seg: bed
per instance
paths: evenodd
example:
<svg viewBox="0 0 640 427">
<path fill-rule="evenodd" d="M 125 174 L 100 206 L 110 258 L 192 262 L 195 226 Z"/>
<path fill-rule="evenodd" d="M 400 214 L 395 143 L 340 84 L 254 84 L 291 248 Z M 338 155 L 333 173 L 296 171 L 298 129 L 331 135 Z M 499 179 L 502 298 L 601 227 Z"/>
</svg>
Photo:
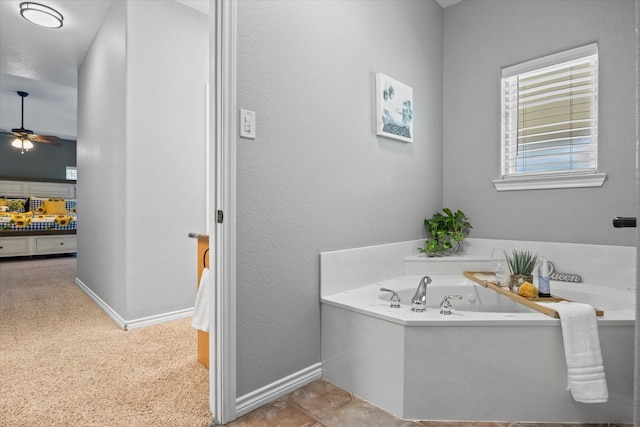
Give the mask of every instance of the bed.
<svg viewBox="0 0 640 427">
<path fill-rule="evenodd" d="M 0 257 L 11 257 L 71 253 L 75 253 L 77 248 L 76 239 L 77 219 L 75 182 L 65 181 L 31 181 L 0 179 Z"/>
</svg>

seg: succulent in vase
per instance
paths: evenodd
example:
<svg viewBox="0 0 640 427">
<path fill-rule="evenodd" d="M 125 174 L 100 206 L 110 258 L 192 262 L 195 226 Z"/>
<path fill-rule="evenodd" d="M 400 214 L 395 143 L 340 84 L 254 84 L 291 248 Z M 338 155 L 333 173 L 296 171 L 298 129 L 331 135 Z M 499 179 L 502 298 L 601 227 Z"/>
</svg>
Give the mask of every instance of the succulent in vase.
<svg viewBox="0 0 640 427">
<path fill-rule="evenodd" d="M 514 250 L 510 253 L 505 252 L 506 261 L 512 276 L 512 284 L 515 276 L 516 283 L 522 283 L 526 281 L 532 282 L 533 278 L 533 272 L 538 261 L 538 254 L 527 250 Z"/>
<path fill-rule="evenodd" d="M 472 226 L 465 215 L 460 209 L 454 213 L 450 208 L 445 208 L 440 212 L 436 212 L 431 219 L 424 219 L 424 225 L 428 233 L 428 237 L 423 248 L 418 248 L 419 252 L 425 253 L 429 256 L 445 256 L 455 253 L 459 248 L 462 241 Z"/>
</svg>

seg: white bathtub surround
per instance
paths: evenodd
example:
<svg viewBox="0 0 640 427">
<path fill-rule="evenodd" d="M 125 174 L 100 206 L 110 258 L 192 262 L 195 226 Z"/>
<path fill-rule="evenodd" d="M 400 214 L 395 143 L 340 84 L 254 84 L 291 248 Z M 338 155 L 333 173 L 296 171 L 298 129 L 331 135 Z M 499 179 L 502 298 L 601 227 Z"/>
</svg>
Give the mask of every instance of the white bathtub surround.
<svg viewBox="0 0 640 427">
<path fill-rule="evenodd" d="M 491 249 L 497 247 L 503 248 L 507 251 L 514 249 L 527 249 L 538 253 L 554 264 L 557 272 L 579 274 L 585 283 L 591 283 L 624 290 L 631 286 L 635 288 L 636 276 L 636 247 L 618 246 L 488 239 L 466 238 L 462 243 L 462 248 L 456 255 L 445 257 L 429 257 L 418 253 L 417 248 L 424 246 L 424 239 L 321 253 L 321 296 L 328 295 L 377 280 L 382 280 L 407 274 L 457 274 L 466 271 L 492 271 L 490 260 Z"/>
<path fill-rule="evenodd" d="M 459 262 L 468 265 L 469 260 L 480 258 L 489 262 L 491 249 L 497 247 L 510 251 L 514 249 L 524 249 L 536 252 L 542 257 L 553 263 L 557 272 L 581 275 L 583 283 L 591 283 L 614 288 L 625 289 L 636 282 L 636 248 L 632 246 L 621 246 L 563 243 L 468 238 L 463 241 L 464 251 Z M 429 269 L 425 264 L 433 263 L 438 264 L 438 260 L 428 259 L 418 256 L 413 256 L 405 259 L 407 267 L 406 274 L 418 274 Z M 492 268 L 490 263 L 485 262 L 486 267 L 490 272 Z M 468 268 L 467 271 L 476 271 Z M 535 269 L 534 276 L 538 275 Z"/>
<path fill-rule="evenodd" d="M 526 322 L 528 326 L 548 326 L 550 321 L 555 325 L 559 325 L 557 318 L 546 315 L 480 285 L 461 275 L 431 275 L 432 283 L 427 286 L 427 311 L 420 313 L 411 310 L 411 299 L 422 276 L 407 275 L 373 283 L 321 298 L 323 304 L 343 308 L 404 326 L 443 326 L 443 322 L 454 322 L 458 324 L 469 324 L 473 326 L 502 325 L 502 321 L 506 319 L 513 323 L 521 324 Z M 551 281 L 556 290 L 554 294 L 569 300 L 584 303 L 603 310 L 604 314 L 601 320 L 606 320 L 607 324 L 624 325 L 632 323 L 635 317 L 634 290 L 617 290 L 589 284 L 581 284 L 581 289 L 574 289 L 575 284 Z M 439 313 L 441 301 L 448 295 L 462 295 L 462 300 L 451 300 L 455 315 L 443 316 Z M 390 308 L 391 293 L 380 291 L 380 287 L 395 290 L 400 297 L 401 309 Z"/>
<path fill-rule="evenodd" d="M 635 248 L 553 244 L 534 242 L 495 241 L 488 239 L 465 239 L 464 254 L 453 257 L 428 259 L 418 256 L 415 241 L 391 245 L 397 251 L 415 246 L 416 254 L 404 256 L 405 272 L 397 276 L 397 260 L 380 263 L 380 258 L 391 249 L 384 245 L 321 254 L 322 334 L 322 365 L 325 378 L 398 416 L 406 419 L 563 422 L 631 422 L 633 402 L 633 349 L 635 314 Z M 587 303 L 605 310 L 598 322 L 601 346 L 609 390 L 608 403 L 588 404 L 575 402 L 566 388 L 567 373 L 560 321 L 522 306 L 462 277 L 462 271 L 491 271 L 489 256 L 491 247 L 538 249 L 563 272 L 581 274 L 586 283 L 551 282 L 551 292 L 572 300 Z M 410 311 L 410 300 L 423 274 L 429 274 L 434 280 L 427 290 L 427 312 L 417 313 Z M 459 293 L 465 299 L 452 301 L 455 314 L 442 316 L 437 307 L 444 294 Z M 389 308 L 390 293 L 379 291 L 379 286 L 397 290 L 401 298 L 401 309 Z M 344 271 L 348 280 L 338 279 Z M 492 306 L 487 312 L 480 306 Z"/>
<path fill-rule="evenodd" d="M 387 279 L 405 274 L 405 258 L 419 253 L 417 248 L 424 246 L 424 240 L 410 241 L 365 247 L 322 253 L 320 254 L 321 296 L 329 295 L 367 283 L 374 281 Z"/>
</svg>

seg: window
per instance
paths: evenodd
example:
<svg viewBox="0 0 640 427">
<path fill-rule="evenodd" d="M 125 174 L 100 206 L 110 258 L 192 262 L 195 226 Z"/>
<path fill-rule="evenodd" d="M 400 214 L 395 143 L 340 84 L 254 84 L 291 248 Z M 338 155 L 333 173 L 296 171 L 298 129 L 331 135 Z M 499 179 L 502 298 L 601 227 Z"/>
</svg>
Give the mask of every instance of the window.
<svg viewBox="0 0 640 427">
<path fill-rule="evenodd" d="M 501 89 L 502 95 L 501 179 L 493 182 L 499 191 L 520 189 L 601 186 L 606 174 L 597 174 L 598 76 L 598 50 L 596 43 L 508 67 L 502 69 Z"/>
<path fill-rule="evenodd" d="M 67 166 L 66 169 L 66 179 L 69 180 L 77 180 L 77 167 L 73 167 Z"/>
</svg>

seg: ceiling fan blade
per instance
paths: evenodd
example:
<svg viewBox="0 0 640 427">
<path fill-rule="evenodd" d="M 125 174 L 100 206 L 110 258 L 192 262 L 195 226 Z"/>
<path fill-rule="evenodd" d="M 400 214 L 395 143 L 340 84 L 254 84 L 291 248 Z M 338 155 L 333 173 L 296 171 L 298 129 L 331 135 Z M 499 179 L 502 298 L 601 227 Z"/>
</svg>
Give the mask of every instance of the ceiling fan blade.
<svg viewBox="0 0 640 427">
<path fill-rule="evenodd" d="M 59 137 L 51 135 L 43 135 L 31 134 L 30 136 L 29 134 L 29 139 L 34 142 L 49 144 L 56 146 L 61 146 L 60 139 Z"/>
<path fill-rule="evenodd" d="M 20 137 L 21 135 L 15 132 L 3 129 L 0 129 L 0 135 L 12 137 Z"/>
<path fill-rule="evenodd" d="M 11 132 L 0 130 L 9 134 L 9 133 L 19 138 L 23 139 L 27 139 L 34 142 L 49 144 L 56 146 L 61 146 L 60 138 L 56 136 L 50 135 L 42 135 L 34 134 L 33 131 L 24 128 L 24 98 L 28 96 L 29 93 L 21 91 L 16 92 L 21 98 L 21 127 L 17 128 L 11 129 Z"/>
</svg>

